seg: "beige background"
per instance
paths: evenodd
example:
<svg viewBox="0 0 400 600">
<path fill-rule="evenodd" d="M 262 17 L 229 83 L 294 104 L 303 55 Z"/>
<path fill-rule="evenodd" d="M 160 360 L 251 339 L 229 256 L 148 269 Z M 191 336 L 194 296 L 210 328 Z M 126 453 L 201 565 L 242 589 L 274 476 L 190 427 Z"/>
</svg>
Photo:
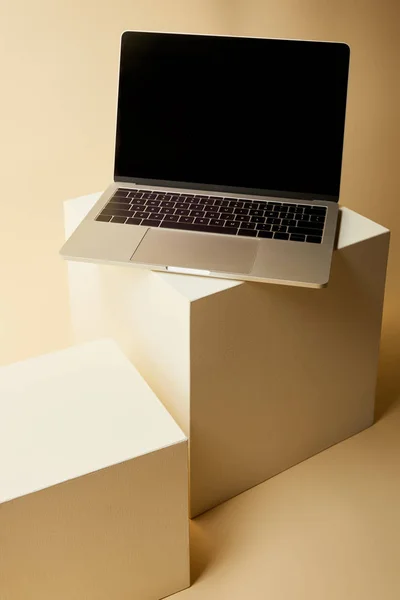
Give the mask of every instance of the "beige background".
<svg viewBox="0 0 400 600">
<path fill-rule="evenodd" d="M 400 391 L 399 358 L 400 183 L 399 178 L 400 100 L 400 2 L 394 0 L 71 0 L 0 0 L 0 159 L 2 179 L 0 233 L 0 365 L 70 344 L 66 267 L 56 254 L 63 241 L 62 200 L 103 189 L 111 179 L 113 148 L 119 36 L 124 29 L 148 29 L 337 40 L 351 44 L 352 55 L 341 203 L 393 229 L 384 325 L 377 414 L 379 421 L 372 429 L 221 506 L 193 522 L 195 575 L 199 583 L 181 597 L 208 598 L 327 598 L 332 599 L 398 598 L 400 586 L 397 564 L 400 533 L 398 511 L 400 493 L 398 456 L 399 408 L 394 402 Z"/>
<path fill-rule="evenodd" d="M 400 238 L 400 183 L 399 179 L 400 99 L 400 3 L 395 0 L 212 0 L 72 0 L 68 2 L 49 0 L 0 0 L 0 71 L 2 78 L 0 101 L 0 163 L 2 168 L 0 281 L 2 285 L 0 312 L 0 364 L 69 344 L 65 267 L 56 254 L 62 242 L 62 200 L 103 189 L 111 179 L 112 171 L 119 37 L 124 29 L 150 29 L 334 40 L 350 43 L 352 55 L 341 203 L 393 229 L 384 330 L 383 369 L 389 370 L 398 350 L 396 340 L 400 332 L 400 318 L 396 300 L 399 294 Z"/>
</svg>

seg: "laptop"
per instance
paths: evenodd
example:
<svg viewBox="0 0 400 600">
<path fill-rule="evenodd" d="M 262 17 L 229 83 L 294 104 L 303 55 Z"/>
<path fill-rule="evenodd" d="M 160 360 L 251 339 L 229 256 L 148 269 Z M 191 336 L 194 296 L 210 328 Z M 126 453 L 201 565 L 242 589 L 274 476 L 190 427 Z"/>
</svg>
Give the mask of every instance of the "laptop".
<svg viewBox="0 0 400 600">
<path fill-rule="evenodd" d="M 121 42 L 114 175 L 114 180 L 62 248 L 61 255 L 70 260 L 102 262 L 176 273 L 317 288 L 325 287 L 328 283 L 337 226 L 350 48 L 344 43 L 136 31 L 123 33 Z"/>
</svg>

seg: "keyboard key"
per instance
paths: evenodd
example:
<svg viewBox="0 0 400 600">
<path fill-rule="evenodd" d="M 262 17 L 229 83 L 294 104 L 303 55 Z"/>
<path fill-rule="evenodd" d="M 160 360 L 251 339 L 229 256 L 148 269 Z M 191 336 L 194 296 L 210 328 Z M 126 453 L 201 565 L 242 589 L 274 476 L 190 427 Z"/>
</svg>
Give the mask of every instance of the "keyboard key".
<svg viewBox="0 0 400 600">
<path fill-rule="evenodd" d="M 272 231 L 277 232 L 285 233 L 287 232 L 287 228 L 286 226 L 278 225 L 273 225 L 272 227 Z"/>
<path fill-rule="evenodd" d="M 113 217 L 112 218 L 112 222 L 123 224 L 125 223 L 126 219 L 126 217 L 115 216 Z"/>
<path fill-rule="evenodd" d="M 271 231 L 271 228 L 272 226 L 268 224 L 258 224 L 256 228 L 261 231 Z"/>
<path fill-rule="evenodd" d="M 217 206 L 223 206 L 227 207 L 229 206 L 229 202 L 230 201 L 219 198 L 219 199 L 214 201 L 214 205 Z"/>
<path fill-rule="evenodd" d="M 242 236 L 256 237 L 257 235 L 257 231 L 255 230 L 243 228 L 240 228 L 237 235 Z"/>
<path fill-rule="evenodd" d="M 195 217 L 204 217 L 205 213 L 201 210 L 193 210 L 190 212 L 190 216 Z"/>
<path fill-rule="evenodd" d="M 208 218 L 214 219 L 218 219 L 220 217 L 220 213 L 213 211 L 209 211 L 211 212 L 206 212 L 205 215 Z"/>
<path fill-rule="evenodd" d="M 239 226 L 238 222 L 237 221 L 227 220 L 226 219 L 225 223 L 227 227 L 231 227 L 235 228 Z"/>
<path fill-rule="evenodd" d="M 159 207 L 160 205 L 160 201 L 158 200 L 148 200 L 147 205 L 148 206 L 155 207 Z"/>
<path fill-rule="evenodd" d="M 245 202 L 243 208 L 248 209 L 255 210 L 259 208 L 259 203 L 255 202 Z"/>
<path fill-rule="evenodd" d="M 190 210 L 186 209 L 176 209 L 174 213 L 180 216 L 189 216 L 190 214 Z"/>
<path fill-rule="evenodd" d="M 279 212 L 285 213 L 289 211 L 289 207 L 287 205 L 283 204 L 284 205 L 279 206 Z"/>
<path fill-rule="evenodd" d="M 270 217 L 275 218 L 279 216 L 279 212 L 275 211 L 267 210 L 264 212 L 264 216 L 266 217 Z"/>
<path fill-rule="evenodd" d="M 304 242 L 306 238 L 305 235 L 293 234 L 290 235 L 290 240 L 294 241 L 303 242 Z"/>
<path fill-rule="evenodd" d="M 187 217 L 183 216 L 184 217 L 180 217 L 179 222 L 181 223 L 185 223 L 190 224 L 194 222 L 195 221 L 194 217 L 190 216 Z"/>
<path fill-rule="evenodd" d="M 143 209 L 143 205 L 139 204 L 135 202 L 136 203 L 131 204 L 130 207 L 131 210 L 141 210 Z"/>
<path fill-rule="evenodd" d="M 234 214 L 243 215 L 248 215 L 249 213 L 250 212 L 246 209 L 242 208 L 235 208 L 234 210 Z"/>
<path fill-rule="evenodd" d="M 234 228 L 224 227 L 218 227 L 208 226 L 193 224 L 187 224 L 180 222 L 176 223 L 172 223 L 165 220 L 160 223 L 160 227 L 164 228 L 181 229 L 191 231 L 209 233 L 213 233 L 231 235 L 236 235 L 238 230 Z"/>
<path fill-rule="evenodd" d="M 226 220 L 230 220 L 234 219 L 234 215 L 233 215 L 229 213 L 220 213 L 220 218 Z"/>
<path fill-rule="evenodd" d="M 284 218 L 291 220 L 295 220 L 296 218 L 296 214 L 293 212 L 288 212 L 287 214 L 286 212 L 286 217 Z"/>
<path fill-rule="evenodd" d="M 297 220 L 302 222 L 309 221 L 310 219 L 310 215 L 308 214 L 300 214 L 296 213 L 296 218 Z"/>
<path fill-rule="evenodd" d="M 308 235 L 306 241 L 311 243 L 315 243 L 319 244 L 322 243 L 322 237 L 316 236 Z"/>
<path fill-rule="evenodd" d="M 305 235 L 316 235 L 316 231 L 310 228 L 300 227 L 288 227 L 288 232 L 291 233 Z"/>
<path fill-rule="evenodd" d="M 296 226 L 297 222 L 296 220 L 289 219 L 283 218 L 281 224 L 287 226 Z"/>
<path fill-rule="evenodd" d="M 116 196 L 123 197 L 128 197 L 129 191 L 129 190 L 118 189 L 114 194 L 113 198 L 114 197 L 118 197 Z"/>
<path fill-rule="evenodd" d="M 297 214 L 303 213 L 304 209 L 304 207 L 302 206 L 297 206 L 294 208 L 294 212 Z"/>
<path fill-rule="evenodd" d="M 136 213 L 135 211 L 134 217 L 137 218 L 141 219 L 145 219 L 149 217 L 149 213 L 147 212 L 141 211 L 137 211 Z"/>
<path fill-rule="evenodd" d="M 157 227 L 164 221 L 159 221 L 151 219 L 144 219 L 141 224 L 141 225 L 151 227 Z"/>
<path fill-rule="evenodd" d="M 244 202 L 237 200 L 230 200 L 229 205 L 230 207 L 239 208 L 243 208 Z"/>
<path fill-rule="evenodd" d="M 115 209 L 129 210 L 130 206 L 129 202 L 124 203 L 118 202 L 112 200 L 106 205 L 109 207 Z"/>
<path fill-rule="evenodd" d="M 105 214 L 113 216 L 119 216 L 127 218 L 132 216 L 134 215 L 134 211 L 115 209 L 111 207 L 108 205 L 103 209 L 102 214 Z"/>
<path fill-rule="evenodd" d="M 115 204 L 119 203 L 122 205 L 128 204 L 135 199 L 132 198 L 119 196 L 113 196 L 110 200 L 109 202 Z"/>
<path fill-rule="evenodd" d="M 315 215 L 311 214 L 310 219 L 311 223 L 312 222 L 324 223 L 325 221 L 325 216 L 321 214 L 322 215 Z"/>
<path fill-rule="evenodd" d="M 255 229 L 256 229 L 256 225 L 255 223 L 247 222 L 241 222 L 240 225 L 242 228 Z"/>
<path fill-rule="evenodd" d="M 289 238 L 289 234 L 285 233 L 281 233 L 277 232 L 275 233 L 274 234 L 274 239 L 284 240 L 288 240 Z"/>
<path fill-rule="evenodd" d="M 160 214 L 175 214 L 175 210 L 174 208 L 162 207 L 161 206 L 159 213 Z"/>
<path fill-rule="evenodd" d="M 166 215 L 165 214 L 164 221 L 175 222 L 179 221 L 180 218 L 184 218 L 176 215 Z"/>
<path fill-rule="evenodd" d="M 234 213 L 234 208 L 230 207 L 220 207 L 219 212 L 227 214 L 229 214 L 233 215 Z"/>
<path fill-rule="evenodd" d="M 265 218 L 261 216 L 253 216 L 250 218 L 250 222 L 255 223 L 263 223 L 265 222 Z"/>
<path fill-rule="evenodd" d="M 164 215 L 159 213 L 153 213 L 150 215 L 150 219 L 160 221 L 164 218 Z"/>
<path fill-rule="evenodd" d="M 129 218 L 128 220 L 127 218 L 126 224 L 135 225 L 140 225 L 142 221 L 141 219 L 135 218 Z"/>
<path fill-rule="evenodd" d="M 162 201 L 160 204 L 161 207 L 174 208 L 175 208 L 175 203 L 171 201 Z"/>
<path fill-rule="evenodd" d="M 246 215 L 235 215 L 235 220 L 238 221 L 242 222 L 242 221 L 246 222 L 250 222 L 250 216 Z"/>
<path fill-rule="evenodd" d="M 204 210 L 202 205 L 197 203 L 198 204 L 194 204 L 192 203 L 187 207 L 191 210 L 198 211 L 203 211 Z"/>
<path fill-rule="evenodd" d="M 195 218 L 194 223 L 200 225 L 207 225 L 209 224 L 209 220 L 210 219 L 202 217 L 204 218 Z"/>
<path fill-rule="evenodd" d="M 277 218 L 272 218 L 270 217 L 266 219 L 266 223 L 273 225 L 276 224 L 281 224 L 281 219 Z"/>
<path fill-rule="evenodd" d="M 317 231 L 321 231 L 321 234 L 324 228 L 324 222 L 300 222 L 299 220 L 298 224 L 299 226 L 306 227 L 309 229 L 311 228 L 316 230 Z"/>
<path fill-rule="evenodd" d="M 264 215 L 264 211 L 259 209 L 253 209 L 249 211 L 249 214 L 252 216 L 259 217 L 263 217 Z"/>
<path fill-rule="evenodd" d="M 187 209 L 188 207 L 186 203 L 180 201 L 175 203 L 175 208 L 180 209 Z"/>
<path fill-rule="evenodd" d="M 111 219 L 111 215 L 106 215 L 100 214 L 96 219 L 96 221 L 107 222 L 109 222 Z"/>
<path fill-rule="evenodd" d="M 224 226 L 225 222 L 224 220 L 216 219 L 210 219 L 210 220 L 209 224 L 215 226 Z M 238 224 L 236 224 L 234 222 L 233 227 L 234 227 Z"/>
<path fill-rule="evenodd" d="M 261 238 L 272 238 L 274 234 L 272 232 L 266 231 L 258 231 L 258 232 L 257 236 Z"/>
</svg>

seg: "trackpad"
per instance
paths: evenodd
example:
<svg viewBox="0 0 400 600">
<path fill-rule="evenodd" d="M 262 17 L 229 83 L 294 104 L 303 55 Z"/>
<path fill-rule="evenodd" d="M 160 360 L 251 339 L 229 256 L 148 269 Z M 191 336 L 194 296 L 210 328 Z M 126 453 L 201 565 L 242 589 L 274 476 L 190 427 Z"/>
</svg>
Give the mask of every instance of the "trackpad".
<svg viewBox="0 0 400 600">
<path fill-rule="evenodd" d="M 231 236 L 174 231 L 157 229 L 150 228 L 130 260 L 139 264 L 159 266 L 178 267 L 221 272 L 238 273 L 249 273 L 254 263 L 258 247 L 258 242 L 250 238 L 238 238 Z"/>
</svg>

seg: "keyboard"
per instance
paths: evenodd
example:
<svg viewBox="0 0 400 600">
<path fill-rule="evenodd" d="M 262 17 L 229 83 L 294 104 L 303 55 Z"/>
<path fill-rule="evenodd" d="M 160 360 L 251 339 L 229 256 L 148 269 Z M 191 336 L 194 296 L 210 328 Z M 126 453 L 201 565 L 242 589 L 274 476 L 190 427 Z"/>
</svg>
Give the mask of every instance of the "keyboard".
<svg viewBox="0 0 400 600">
<path fill-rule="evenodd" d="M 95 220 L 99 221 L 209 233 L 249 237 L 268 238 L 318 244 L 322 243 L 327 207 L 275 201 L 256 200 L 245 198 L 234 198 L 212 195 L 201 195 L 154 190 L 134 189 L 118 189 Z"/>
</svg>

